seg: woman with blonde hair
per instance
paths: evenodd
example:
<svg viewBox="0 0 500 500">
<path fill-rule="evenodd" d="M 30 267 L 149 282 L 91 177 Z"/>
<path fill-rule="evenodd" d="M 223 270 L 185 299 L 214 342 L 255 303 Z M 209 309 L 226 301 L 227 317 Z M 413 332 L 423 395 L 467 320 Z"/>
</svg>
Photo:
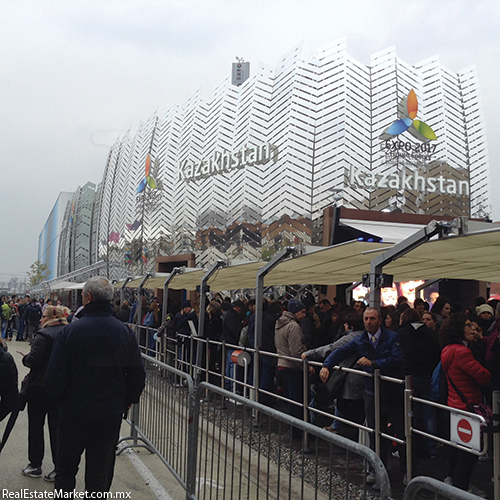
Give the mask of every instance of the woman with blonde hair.
<svg viewBox="0 0 500 500">
<path fill-rule="evenodd" d="M 36 478 L 42 476 L 42 463 L 44 455 L 44 423 L 47 415 L 48 421 L 52 459 L 54 466 L 52 471 L 44 476 L 44 480 L 51 482 L 55 481 L 55 462 L 57 454 L 57 440 L 58 408 L 56 403 L 49 398 L 44 378 L 46 369 L 48 365 L 54 341 L 58 334 L 67 324 L 65 308 L 60 306 L 47 306 L 44 311 L 40 323 L 41 327 L 32 340 L 30 352 L 22 358 L 22 363 L 30 369 L 29 378 L 29 387 L 27 391 L 28 421 L 28 448 L 29 464 L 22 470 L 22 474 Z"/>
</svg>

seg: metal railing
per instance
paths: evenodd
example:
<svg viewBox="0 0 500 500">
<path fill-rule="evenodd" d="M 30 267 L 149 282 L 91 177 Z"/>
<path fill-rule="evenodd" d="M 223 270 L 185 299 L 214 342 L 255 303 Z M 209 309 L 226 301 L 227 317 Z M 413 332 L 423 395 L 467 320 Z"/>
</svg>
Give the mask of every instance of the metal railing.
<svg viewBox="0 0 500 500">
<path fill-rule="evenodd" d="M 372 375 L 351 368 L 342 368 L 342 370 L 362 376 L 374 377 L 375 403 L 375 424 L 373 428 L 357 423 L 336 415 L 326 409 L 314 407 L 307 403 L 303 405 L 303 422 L 307 424 L 312 414 L 348 425 L 373 436 L 375 443 L 374 449 L 380 457 L 381 439 L 396 442 L 405 446 L 407 481 L 411 480 L 415 469 L 413 447 L 413 439 L 416 435 L 483 457 L 488 451 L 488 436 L 484 434 L 482 440 L 483 445 L 481 450 L 477 451 L 437 435 L 430 434 L 414 426 L 414 404 L 427 405 L 433 408 L 461 415 L 478 422 L 483 426 L 487 425 L 484 418 L 479 415 L 413 396 L 411 376 L 403 380 L 383 376 L 377 371 Z M 233 383 L 233 399 L 237 397 L 237 387 L 246 391 L 254 401 L 259 401 L 262 397 L 273 398 L 276 402 L 298 404 L 281 395 L 254 386 L 251 379 L 234 376 L 227 378 L 225 373 L 226 349 L 243 349 L 242 347 L 192 336 L 178 336 L 178 341 L 162 339 L 156 346 L 155 358 L 164 361 L 170 356 L 169 365 L 173 365 L 183 372 L 188 374 L 199 383 L 209 381 L 223 389 L 227 380 Z M 388 383 L 403 385 L 404 401 L 401 410 L 404 421 L 404 436 L 396 437 L 381 431 L 380 410 L 380 381 Z M 304 390 L 306 394 L 310 386 L 307 374 L 309 365 L 320 366 L 322 364 L 301 360 L 303 364 L 304 382 Z M 144 343 L 149 334 L 148 329 L 144 327 L 135 327 L 143 344 L 143 351 L 148 352 Z M 309 430 L 305 431 L 302 445 L 305 452 L 310 450 Z M 214 349 L 219 352 L 218 365 L 214 368 L 209 361 Z M 260 422 L 259 413 L 262 406 L 253 408 L 253 417 L 255 422 Z M 278 358 L 276 353 L 260 352 L 260 357 Z M 199 367 L 196 363 L 195 349 L 201 349 L 204 354 L 198 359 Z M 247 348 L 248 353 L 255 356 L 255 350 Z M 225 408 L 225 400 L 221 399 L 221 407 Z M 318 429 L 314 425 L 307 429 Z"/>
<path fill-rule="evenodd" d="M 350 440 L 330 433 L 286 414 L 205 382 L 200 383 L 196 389 L 190 375 L 142 353 L 147 374 L 145 389 L 129 420 L 132 436 L 138 437 L 129 446 L 146 446 L 150 451 L 155 452 L 186 491 L 186 498 L 192 500 L 213 498 L 222 499 L 242 498 L 255 499 L 293 498 L 298 499 L 325 499 L 338 498 L 339 490 L 344 489 L 346 498 L 366 498 L 367 490 L 364 479 L 368 467 L 375 475 L 382 499 L 391 499 L 391 487 L 386 469 L 376 454 L 369 448 Z M 315 437 L 311 453 L 305 454 L 302 445 L 305 434 Z M 255 412 L 261 415 L 258 424 L 252 416 Z M 220 401 L 226 401 L 226 410 Z"/>
<path fill-rule="evenodd" d="M 404 493 L 403 500 L 415 500 L 423 497 L 420 495 L 423 490 L 431 492 L 438 496 L 433 497 L 435 498 L 444 498 L 452 500 L 478 500 L 477 496 L 460 489 L 454 487 L 443 482 L 430 477 L 418 476 L 410 481 L 405 489 Z"/>
</svg>

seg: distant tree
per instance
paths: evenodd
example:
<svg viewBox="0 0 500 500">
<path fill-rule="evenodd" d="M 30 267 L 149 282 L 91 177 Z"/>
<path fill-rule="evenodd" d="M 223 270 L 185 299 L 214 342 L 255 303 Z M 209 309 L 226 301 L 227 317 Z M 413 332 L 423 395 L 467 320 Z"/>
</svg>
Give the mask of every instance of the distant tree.
<svg viewBox="0 0 500 500">
<path fill-rule="evenodd" d="M 30 267 L 30 271 L 27 272 L 28 278 L 28 286 L 32 287 L 39 284 L 47 279 L 49 275 L 49 271 L 47 265 L 37 260 L 37 261 L 33 263 Z"/>
</svg>

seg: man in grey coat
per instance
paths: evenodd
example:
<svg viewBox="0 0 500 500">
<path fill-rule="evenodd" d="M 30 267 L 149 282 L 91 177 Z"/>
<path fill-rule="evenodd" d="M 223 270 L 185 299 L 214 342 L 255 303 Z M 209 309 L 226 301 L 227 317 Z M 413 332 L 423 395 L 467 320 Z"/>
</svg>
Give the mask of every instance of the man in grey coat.
<svg viewBox="0 0 500 500">
<path fill-rule="evenodd" d="M 303 320 L 306 314 L 306 309 L 304 304 L 300 301 L 295 299 L 291 299 L 288 304 L 288 308 L 276 322 L 275 331 L 275 344 L 278 355 L 278 371 L 281 377 L 286 397 L 290 400 L 302 404 L 304 399 L 303 394 L 303 375 L 301 357 L 302 353 L 306 351 L 306 347 L 304 344 L 304 335 L 299 323 Z M 303 418 L 302 407 L 289 402 L 288 410 L 289 414 L 299 419 Z"/>
</svg>

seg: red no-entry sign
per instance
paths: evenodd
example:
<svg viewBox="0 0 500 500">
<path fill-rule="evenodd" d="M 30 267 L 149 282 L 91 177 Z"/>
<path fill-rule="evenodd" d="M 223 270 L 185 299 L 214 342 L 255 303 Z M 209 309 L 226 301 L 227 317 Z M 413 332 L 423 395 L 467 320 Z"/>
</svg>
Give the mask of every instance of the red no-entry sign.
<svg viewBox="0 0 500 500">
<path fill-rule="evenodd" d="M 482 450 L 481 435 L 481 427 L 480 422 L 477 416 L 473 414 L 469 416 L 456 413 L 452 411 L 450 413 L 450 440 L 454 443 L 458 444 L 479 452 Z"/>
<path fill-rule="evenodd" d="M 457 425 L 457 432 L 459 439 L 465 443 L 469 443 L 470 442 L 473 436 L 473 431 L 471 425 L 468 420 L 464 419 L 460 419 Z"/>
</svg>

